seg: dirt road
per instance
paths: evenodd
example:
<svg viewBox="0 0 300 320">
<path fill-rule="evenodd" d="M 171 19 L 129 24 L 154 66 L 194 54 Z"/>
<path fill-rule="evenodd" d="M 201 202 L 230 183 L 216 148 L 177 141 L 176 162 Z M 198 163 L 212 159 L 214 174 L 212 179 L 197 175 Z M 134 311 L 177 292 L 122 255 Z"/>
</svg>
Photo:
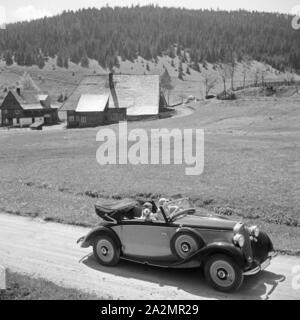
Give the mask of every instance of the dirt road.
<svg viewBox="0 0 300 320">
<path fill-rule="evenodd" d="M 300 264 L 300 257 L 280 256 L 275 259 L 270 267 L 259 275 L 246 278 L 244 285 L 238 293 L 232 294 L 221 294 L 208 287 L 199 271 L 172 270 L 155 268 L 122 261 L 117 267 L 109 268 L 99 266 L 94 260 L 91 254 L 91 248 L 83 249 L 76 245 L 76 240 L 87 232 L 87 229 L 54 223 L 50 223 L 12 215 L 0 214 L 0 264 L 14 271 L 25 273 L 37 277 L 42 277 L 62 286 L 76 288 L 95 293 L 101 297 L 117 299 L 226 299 L 300 299 L 300 290 L 292 289 L 292 280 L 295 275 L 292 272 L 292 268 Z"/>
</svg>

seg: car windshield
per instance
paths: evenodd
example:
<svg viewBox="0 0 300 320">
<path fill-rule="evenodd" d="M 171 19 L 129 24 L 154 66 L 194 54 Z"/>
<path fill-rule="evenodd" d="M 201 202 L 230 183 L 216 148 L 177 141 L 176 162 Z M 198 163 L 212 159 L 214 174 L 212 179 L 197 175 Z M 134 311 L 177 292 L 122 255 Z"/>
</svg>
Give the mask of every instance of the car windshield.
<svg viewBox="0 0 300 320">
<path fill-rule="evenodd" d="M 195 213 L 195 209 L 194 205 L 191 200 L 187 198 L 182 198 L 184 199 L 178 199 L 171 201 L 167 202 L 163 207 L 166 215 L 169 221 L 174 220 L 184 214 L 193 214 Z"/>
</svg>

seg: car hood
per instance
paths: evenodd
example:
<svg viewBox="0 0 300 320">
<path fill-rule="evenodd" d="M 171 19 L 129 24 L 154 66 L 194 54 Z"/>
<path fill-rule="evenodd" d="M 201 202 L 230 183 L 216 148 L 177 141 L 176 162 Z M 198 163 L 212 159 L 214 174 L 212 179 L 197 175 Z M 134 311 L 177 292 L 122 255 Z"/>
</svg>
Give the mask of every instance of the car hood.
<svg viewBox="0 0 300 320">
<path fill-rule="evenodd" d="M 227 219 L 229 218 L 214 215 L 210 214 L 206 214 L 197 212 L 193 215 L 188 215 L 181 217 L 180 217 L 173 222 L 176 224 L 184 226 L 197 227 L 199 227 L 213 229 L 233 230 L 234 226 L 238 223 L 238 221 Z"/>
</svg>

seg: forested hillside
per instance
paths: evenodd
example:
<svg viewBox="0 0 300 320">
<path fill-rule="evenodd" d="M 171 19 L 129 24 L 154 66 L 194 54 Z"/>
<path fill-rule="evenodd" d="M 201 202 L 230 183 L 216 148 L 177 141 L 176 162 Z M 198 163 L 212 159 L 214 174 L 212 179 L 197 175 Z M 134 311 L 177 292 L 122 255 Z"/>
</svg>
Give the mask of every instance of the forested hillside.
<svg viewBox="0 0 300 320">
<path fill-rule="evenodd" d="M 8 25 L 6 30 L 0 30 L 0 48 L 2 57 L 9 66 L 14 60 L 17 64 L 26 66 L 37 65 L 42 69 L 48 57 L 56 57 L 57 66 L 68 68 L 69 60 L 86 68 L 89 62 L 89 58 L 97 60 L 102 67 L 110 69 L 118 65 L 118 55 L 124 60 L 133 61 L 138 55 L 148 60 L 155 59 L 165 53 L 171 57 L 180 56 L 183 62 L 189 63 L 191 68 L 198 70 L 198 63 L 206 61 L 210 63 L 221 62 L 241 61 L 246 58 L 265 62 L 280 70 L 288 68 L 300 70 L 300 33 L 291 27 L 291 16 L 279 14 L 238 11 L 234 12 L 164 8 L 153 6 L 137 7 L 119 8 L 86 9 L 75 12 L 65 12 L 58 16 L 27 22 L 12 24 Z"/>
</svg>

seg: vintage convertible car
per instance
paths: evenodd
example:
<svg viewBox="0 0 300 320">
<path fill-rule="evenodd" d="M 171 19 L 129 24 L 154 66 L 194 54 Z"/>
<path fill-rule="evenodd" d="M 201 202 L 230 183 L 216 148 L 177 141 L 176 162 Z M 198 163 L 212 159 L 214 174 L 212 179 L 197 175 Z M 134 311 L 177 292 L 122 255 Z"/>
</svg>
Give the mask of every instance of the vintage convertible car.
<svg viewBox="0 0 300 320">
<path fill-rule="evenodd" d="M 142 205 L 135 201 L 128 199 L 117 201 L 108 200 L 97 203 L 96 208 L 97 215 L 101 218 L 101 222 L 90 232 L 78 240 L 83 248 L 93 246 L 94 256 L 101 265 L 110 266 L 116 265 L 120 259 L 125 259 L 140 263 L 163 267 L 176 268 L 194 268 L 203 267 L 204 273 L 207 280 L 215 289 L 226 292 L 235 290 L 241 286 L 244 276 L 253 275 L 266 268 L 277 254 L 268 235 L 254 226 L 248 228 L 245 224 L 215 215 L 201 209 L 196 209 L 191 201 L 186 198 L 171 201 L 158 208 L 156 203 L 152 201 L 153 212 L 160 211 L 162 219 L 147 220 L 142 218 Z"/>
</svg>

